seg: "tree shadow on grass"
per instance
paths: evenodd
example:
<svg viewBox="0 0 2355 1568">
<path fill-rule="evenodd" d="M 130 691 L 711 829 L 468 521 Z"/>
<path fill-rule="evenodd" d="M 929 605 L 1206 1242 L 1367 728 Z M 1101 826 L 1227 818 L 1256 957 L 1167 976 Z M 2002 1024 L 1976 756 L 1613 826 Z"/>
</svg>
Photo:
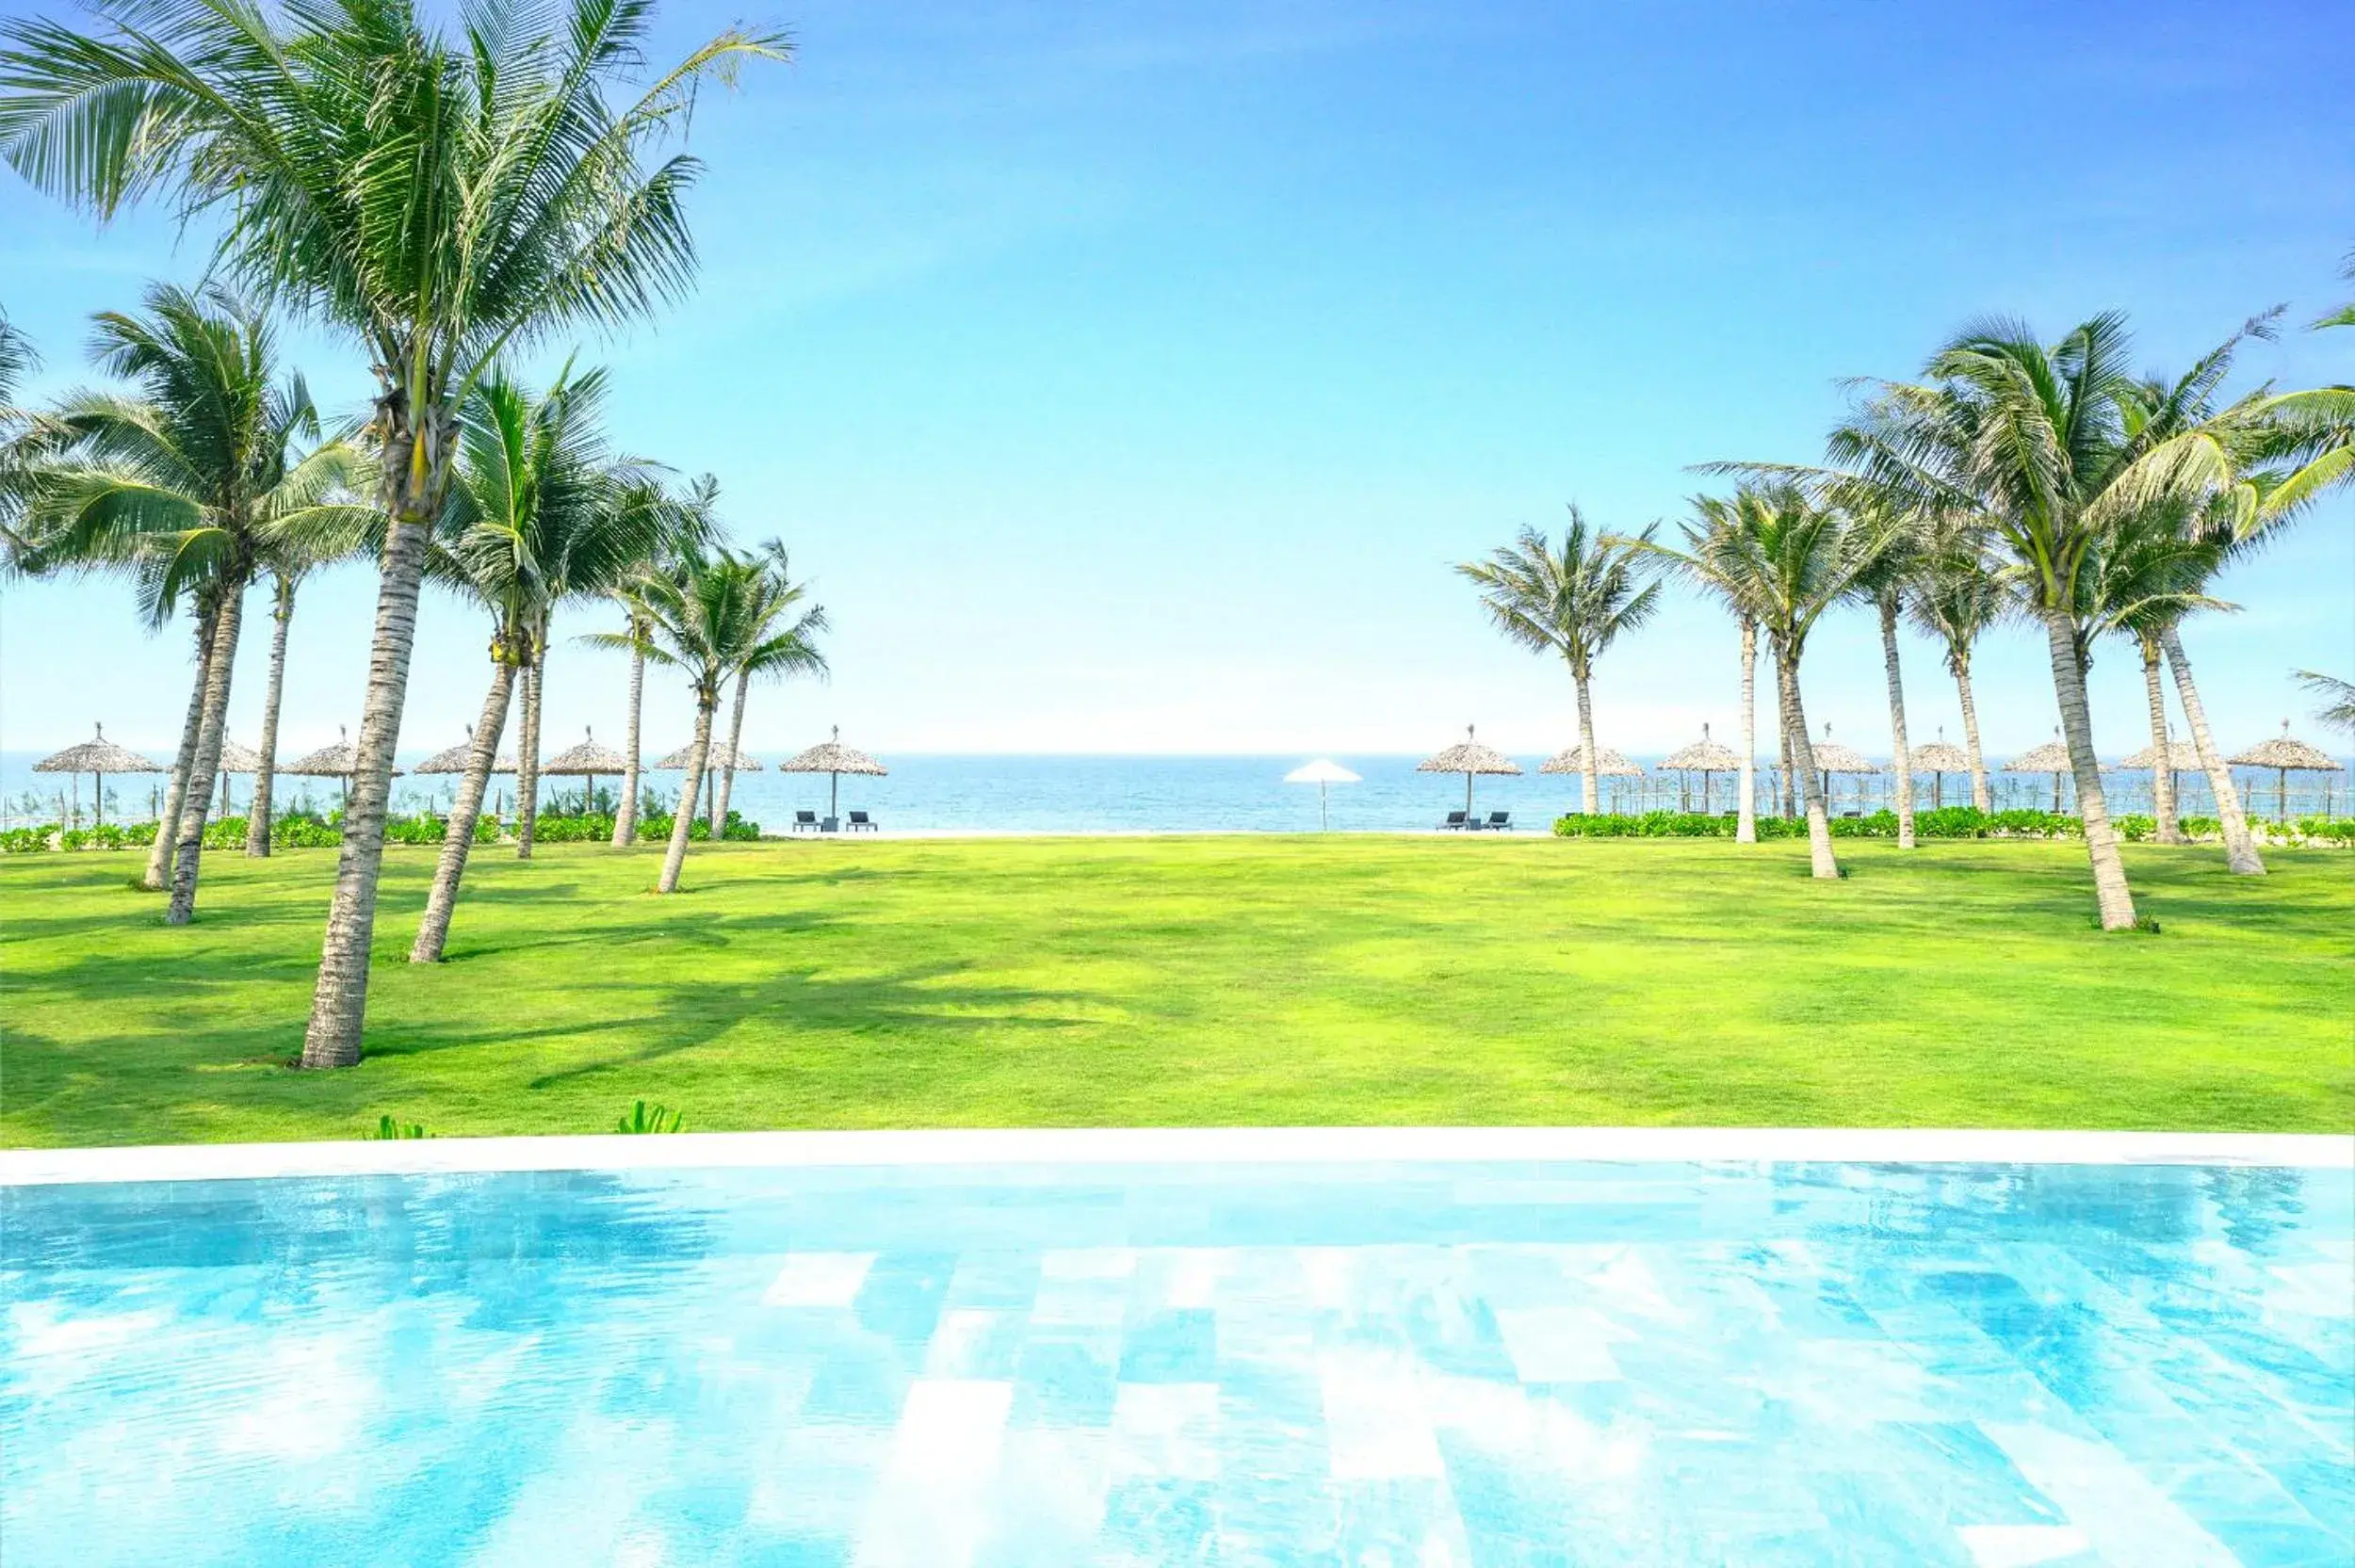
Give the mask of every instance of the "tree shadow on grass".
<svg viewBox="0 0 2355 1568">
<path fill-rule="evenodd" d="M 528 1088 L 542 1089 L 697 1050 L 754 1018 L 781 1014 L 798 1030 L 829 1033 L 925 1035 L 962 1041 L 991 1031 L 1051 1032 L 1093 1026 L 1101 1020 L 1080 1010 L 1095 999 L 1083 993 L 1013 986 L 942 984 L 949 978 L 969 972 L 970 963 L 952 962 L 912 966 L 881 976 L 823 977 L 814 968 L 781 970 L 753 981 L 684 980 L 655 988 L 652 1008 L 639 1022 L 658 1036 L 636 1049 L 545 1073 L 528 1080 Z M 1045 1006 L 1068 1010 L 1046 1015 L 1026 1010 Z M 642 994 L 647 987 L 615 987 Z"/>
</svg>

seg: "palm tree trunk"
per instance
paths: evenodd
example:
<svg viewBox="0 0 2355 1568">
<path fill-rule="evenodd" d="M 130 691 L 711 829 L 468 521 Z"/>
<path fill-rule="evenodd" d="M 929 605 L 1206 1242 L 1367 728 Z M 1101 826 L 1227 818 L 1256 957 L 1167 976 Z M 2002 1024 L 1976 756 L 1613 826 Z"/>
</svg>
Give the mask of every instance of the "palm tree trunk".
<svg viewBox="0 0 2355 1568">
<path fill-rule="evenodd" d="M 1797 784 L 1793 768 L 1793 757 L 1789 729 L 1781 711 L 1778 685 L 1778 726 L 1781 730 L 1778 764 L 1780 816 L 1786 821 L 1797 816 L 1796 800 Z"/>
<path fill-rule="evenodd" d="M 1587 677 L 1574 672 L 1582 757 L 1582 812 L 1589 816 L 1597 814 L 1599 807 L 1600 784 L 1599 762 L 1591 716 L 1590 687 Z"/>
<path fill-rule="evenodd" d="M 1837 879 L 1841 873 L 1833 852 L 1828 825 L 1828 811 L 1820 776 L 1816 769 L 1797 675 L 1796 658 L 1787 656 L 1778 646 L 1775 651 L 1781 719 L 1786 745 L 1804 798 L 1810 842 L 1811 875 L 1818 879 Z"/>
<path fill-rule="evenodd" d="M 750 677 L 749 671 L 739 673 L 734 698 L 734 709 L 730 725 L 727 760 L 720 774 L 717 799 L 712 811 L 710 827 L 713 842 L 720 842 L 728 816 L 735 761 L 740 738 Z"/>
<path fill-rule="evenodd" d="M 1899 849 L 1906 849 L 1916 848 L 1915 814 L 1897 626 L 1898 598 L 1893 592 L 1878 595 L 1878 607 L 1890 708 Z"/>
<path fill-rule="evenodd" d="M 474 733 L 467 762 L 448 820 L 429 901 L 409 957 L 412 963 L 441 962 L 459 888 L 473 842 L 510 704 L 516 669 L 504 658 L 494 657 L 494 676 Z"/>
<path fill-rule="evenodd" d="M 635 842 L 639 805 L 644 657 L 642 649 L 632 647 L 626 721 L 625 766 L 611 844 L 622 849 Z M 640 619 L 633 616 L 629 623 L 633 639 L 644 634 Z"/>
<path fill-rule="evenodd" d="M 699 695 L 696 724 L 682 791 L 674 817 L 673 829 L 658 887 L 658 893 L 670 894 L 675 892 L 687 849 L 696 800 L 702 785 L 717 700 L 716 690 L 709 696 Z"/>
<path fill-rule="evenodd" d="M 2160 672 L 2161 648 L 2153 636 L 2139 637 L 2154 760 L 2152 788 L 2155 843 L 2174 845 L 2183 843 L 2175 791 L 2170 743 Z"/>
<path fill-rule="evenodd" d="M 260 736 L 260 753 L 249 805 L 249 819 L 246 850 L 248 857 L 264 858 L 269 856 L 276 744 L 282 700 L 289 626 L 297 587 L 293 578 L 283 574 L 276 579 L 270 663 Z"/>
<path fill-rule="evenodd" d="M 349 1067 L 360 1060 L 373 929 L 395 752 L 398 748 L 430 522 L 439 516 L 447 486 L 454 418 L 447 407 L 429 405 L 410 417 L 389 395 L 383 404 L 385 503 L 391 525 L 384 553 L 355 766 L 357 772 L 345 812 L 337 877 L 300 1063 L 305 1068 Z"/>
<path fill-rule="evenodd" d="M 197 748 L 190 764 L 177 829 L 171 903 L 165 918 L 168 925 L 186 925 L 193 918 L 203 832 L 219 762 L 241 615 L 244 581 L 233 580 L 225 584 L 215 620 L 212 652 L 206 663 L 205 696 Z"/>
<path fill-rule="evenodd" d="M 1971 678 L 1967 648 L 1957 655 L 1951 665 L 1957 684 L 1966 743 L 1973 809 L 1984 816 L 1992 810 L 1988 770 L 1985 765 L 1975 713 L 1974 694 Z"/>
<path fill-rule="evenodd" d="M 182 738 L 168 783 L 142 882 L 147 891 L 165 890 L 165 869 L 175 846 L 177 827 L 182 813 L 188 776 L 198 744 L 204 709 L 209 661 L 211 657 L 215 614 L 209 606 L 200 613 L 195 634 L 195 666 Z"/>
<path fill-rule="evenodd" d="M 2172 624 L 2162 630 L 2161 639 L 2192 734 L 2195 748 L 2211 785 L 2226 846 L 2228 870 L 2236 875 L 2266 875 L 2266 868 L 2251 836 L 2235 784 L 2215 743 L 2178 631 Z"/>
<path fill-rule="evenodd" d="M 529 664 L 523 671 L 523 710 L 518 762 L 517 836 L 516 859 L 530 859 L 536 837 L 536 820 L 540 777 L 539 770 L 543 685 L 544 676 L 544 641 L 535 641 Z"/>
<path fill-rule="evenodd" d="M 1757 631 L 1755 622 L 1746 619 L 1741 624 L 1741 725 L 1742 750 L 1738 766 L 1739 792 L 1736 843 L 1756 843 L 1755 780 L 1755 673 Z"/>
<path fill-rule="evenodd" d="M 2075 629 L 2065 611 L 2044 611 L 2051 668 L 2094 882 L 2101 925 L 2104 930 L 2132 929 L 2137 919 L 2117 839 L 2108 816 L 2092 736 Z"/>
</svg>

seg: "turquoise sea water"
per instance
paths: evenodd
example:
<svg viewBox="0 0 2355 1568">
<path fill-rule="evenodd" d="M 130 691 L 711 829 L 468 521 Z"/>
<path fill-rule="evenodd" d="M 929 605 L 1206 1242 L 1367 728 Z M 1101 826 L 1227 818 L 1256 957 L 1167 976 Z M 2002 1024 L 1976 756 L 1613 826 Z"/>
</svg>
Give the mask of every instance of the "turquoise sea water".
<svg viewBox="0 0 2355 1568">
<path fill-rule="evenodd" d="M 931 830 L 1136 832 L 1307 831 L 1319 827 L 1318 789 L 1281 782 L 1306 756 L 894 755 L 888 777 L 842 779 L 840 806 L 869 810 L 890 827 Z M 1328 791 L 1329 821 L 1335 831 L 1426 829 L 1464 803 L 1464 779 L 1417 773 L 1414 756 L 1338 756 L 1365 781 Z M 1523 775 L 1482 777 L 1474 787 L 1477 811 L 1511 810 L 1519 827 L 1542 828 L 1579 800 L 1577 779 L 1535 773 L 1543 757 L 1518 757 Z M 829 779 L 765 771 L 739 775 L 731 803 L 771 831 L 784 831 L 796 808 L 826 813 Z M 31 753 L 0 753 L 0 813 L 12 820 L 57 819 L 57 795 L 72 790 L 87 812 L 91 783 L 30 773 Z M 1604 780 L 1605 808 L 1701 807 L 1701 779 L 1655 774 L 1644 780 Z M 2355 807 L 2355 787 L 2346 772 L 2324 775 L 2293 775 L 2288 803 L 2293 816 Z M 130 777 L 108 781 L 110 818 L 146 818 L 158 778 Z M 1889 800 L 1890 780 L 1885 776 L 1832 781 L 1835 810 L 1874 809 Z M 1992 780 L 1999 806 L 2049 806 L 2049 778 L 1998 775 Z M 455 788 L 450 779 L 396 780 L 396 799 L 413 807 L 447 801 Z M 2119 773 L 2109 779 L 2113 811 L 2148 810 L 2149 776 Z M 282 780 L 282 800 L 332 806 L 338 791 L 334 780 Z M 2212 810 L 2204 779 L 2187 773 L 2181 781 L 2184 814 L 2200 816 Z M 2251 811 L 2273 814 L 2273 777 L 2243 774 Z M 1734 779 L 1722 774 L 1711 781 L 1710 807 L 1732 810 Z M 1968 803 L 1968 778 L 1947 774 L 1941 785 L 1945 804 Z M 649 774 L 651 786 L 668 798 L 681 785 L 678 773 Z M 579 791 L 579 780 L 548 780 L 544 787 L 560 798 Z M 1920 804 L 1931 805 L 1938 783 L 1917 780 Z M 233 804 L 242 810 L 247 780 L 231 780 Z M 503 803 L 512 804 L 512 780 L 494 780 Z M 1773 809 L 1764 770 L 1761 772 L 1762 809 Z"/>
<path fill-rule="evenodd" d="M 1028 1564 L 1513 1565 L 1586 1563 L 2345 1564 L 2355 1552 L 2355 1177 L 2345 1172 L 2184 1168 L 1556 1164 L 994 1168 L 519 1174 L 22 1188 L 0 1190 L 0 1540 L 9 1568 L 123 1564 Z"/>
</svg>

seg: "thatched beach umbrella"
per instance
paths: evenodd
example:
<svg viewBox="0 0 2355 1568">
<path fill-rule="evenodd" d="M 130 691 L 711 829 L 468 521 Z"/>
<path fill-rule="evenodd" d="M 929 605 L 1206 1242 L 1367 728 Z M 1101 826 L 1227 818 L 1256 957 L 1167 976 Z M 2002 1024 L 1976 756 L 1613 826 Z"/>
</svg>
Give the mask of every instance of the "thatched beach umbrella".
<svg viewBox="0 0 2355 1568">
<path fill-rule="evenodd" d="M 593 803 L 594 779 L 598 775 L 618 776 L 626 770 L 629 762 L 624 754 L 594 742 L 593 731 L 585 728 L 583 742 L 562 752 L 544 764 L 541 770 L 545 775 L 580 776 L 585 778 L 584 809 Z"/>
<path fill-rule="evenodd" d="M 705 768 L 706 812 L 716 806 L 718 776 L 723 769 L 743 772 L 761 771 L 764 766 L 749 756 L 735 752 L 726 742 L 714 740 L 707 747 Z M 692 741 L 658 759 L 652 766 L 654 770 L 684 771 L 691 758 Z M 691 811 L 694 805 L 692 801 L 686 803 Z"/>
<path fill-rule="evenodd" d="M 839 744 L 839 725 L 831 728 L 831 741 L 812 747 L 777 766 L 781 772 L 825 773 L 830 775 L 830 797 L 827 821 L 832 821 L 838 816 L 838 796 L 839 777 L 845 773 L 865 776 L 887 776 L 888 769 L 869 754 Z"/>
<path fill-rule="evenodd" d="M 1681 796 L 1685 788 L 1685 775 L 1692 771 L 1699 771 L 1703 779 L 1703 813 L 1708 815 L 1711 805 L 1711 788 L 1713 772 L 1738 770 L 1740 760 L 1738 754 L 1710 738 L 1710 725 L 1704 723 L 1702 739 L 1673 753 L 1661 763 L 1663 769 L 1677 771 L 1680 775 Z"/>
<path fill-rule="evenodd" d="M 2003 771 L 2024 773 L 2050 773 L 2053 778 L 2052 812 L 2058 815 L 2062 806 L 2062 778 L 2072 774 L 2073 768 L 2064 742 L 2058 738 L 2056 730 L 2055 738 L 2032 749 L 2006 765 Z"/>
<path fill-rule="evenodd" d="M 463 773 L 466 768 L 473 744 L 473 725 L 467 725 L 467 739 L 433 754 L 417 765 L 414 770 L 418 775 L 443 775 Z M 495 758 L 489 772 L 495 774 L 513 774 L 517 769 L 512 752 Z"/>
<path fill-rule="evenodd" d="M 1930 771 L 1934 781 L 1934 808 L 1942 807 L 1942 774 L 1947 771 L 1969 772 L 1968 754 L 1943 740 L 1942 726 L 1939 730 L 1939 740 L 1914 749 L 1909 752 L 1909 764 L 1912 772 Z"/>
<path fill-rule="evenodd" d="M 1435 773 L 1460 772 L 1464 774 L 1466 786 L 1466 817 L 1469 824 L 1472 807 L 1474 777 L 1481 774 L 1519 775 L 1523 770 L 1509 759 L 1491 748 L 1476 743 L 1473 726 L 1468 725 L 1466 741 L 1448 748 L 1419 764 L 1416 771 Z"/>
<path fill-rule="evenodd" d="M 222 741 L 218 771 L 220 776 L 219 812 L 225 816 L 231 812 L 230 774 L 252 775 L 259 771 L 261 760 L 258 752 L 225 736 Z"/>
<path fill-rule="evenodd" d="M 2181 800 L 2181 775 L 2185 772 L 2200 770 L 2202 767 L 2195 746 L 2188 742 L 2175 740 L 2170 736 L 2168 745 L 2166 768 L 2174 778 L 2177 799 Z M 2160 765 L 2160 753 L 2154 742 L 2122 759 L 2118 765 L 2119 769 L 2153 774 Z M 2153 804 L 2155 809 L 2155 789 L 2153 785 Z"/>
<path fill-rule="evenodd" d="M 349 742 L 347 730 L 339 725 L 339 742 L 319 749 L 284 767 L 281 771 L 298 776 L 314 777 L 333 777 L 339 780 L 339 800 L 348 802 L 349 785 L 357 769 L 356 750 Z M 404 770 L 395 767 L 391 776 L 404 776 Z"/>
<path fill-rule="evenodd" d="M 1879 774 L 1880 768 L 1851 748 L 1831 740 L 1831 723 L 1826 721 L 1824 738 L 1813 745 L 1812 751 L 1816 768 L 1820 775 L 1827 804 L 1830 798 L 1829 777 L 1834 774 L 1847 774 L 1860 777 Z M 1858 805 L 1860 811 L 1862 804 L 1862 786 L 1860 783 Z"/>
<path fill-rule="evenodd" d="M 1644 769 L 1615 749 L 1598 746 L 1596 772 L 1600 778 L 1644 777 Z M 1539 766 L 1538 773 L 1545 774 L 1583 775 L 1585 767 L 1583 743 L 1557 753 Z M 1614 805 L 1616 810 L 1616 796 L 1615 791 Z"/>
<path fill-rule="evenodd" d="M 1302 766 L 1284 776 L 1284 782 L 1298 784 L 1315 783 L 1320 792 L 1320 831 L 1328 831 L 1327 792 L 1329 784 L 1361 782 L 1360 776 L 1330 760 L 1319 760 Z"/>
<path fill-rule="evenodd" d="M 33 764 L 33 771 L 63 773 L 75 777 L 84 772 L 93 774 L 96 821 L 103 823 L 103 780 L 106 774 L 156 773 L 167 771 L 164 768 L 103 737 L 103 725 L 94 726 L 94 739 L 66 749 Z"/>
<path fill-rule="evenodd" d="M 2337 763 L 2317 749 L 2289 735 L 2289 719 L 2283 719 L 2282 735 L 2227 759 L 2229 765 L 2270 768 L 2277 772 L 2277 821 L 2286 823 L 2286 772 L 2294 770 L 2336 773 Z"/>
</svg>

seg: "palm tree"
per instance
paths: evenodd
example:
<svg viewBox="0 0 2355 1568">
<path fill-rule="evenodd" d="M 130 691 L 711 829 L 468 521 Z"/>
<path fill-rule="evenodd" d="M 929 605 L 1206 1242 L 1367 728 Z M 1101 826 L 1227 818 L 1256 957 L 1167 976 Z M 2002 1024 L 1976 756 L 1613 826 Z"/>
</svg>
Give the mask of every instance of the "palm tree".
<svg viewBox="0 0 2355 1568">
<path fill-rule="evenodd" d="M 588 324 L 609 329 L 642 316 L 689 286 L 694 259 L 683 204 L 701 165 L 680 153 L 647 167 L 642 154 L 685 123 L 703 83 L 730 80 L 746 58 L 788 57 L 783 36 L 731 29 L 710 39 L 616 108 L 607 96 L 640 78 L 652 5 L 563 0 L 554 16 L 524 0 L 486 0 L 467 8 L 463 40 L 428 26 L 411 0 L 322 0 L 274 15 L 219 0 L 92 0 L 105 37 L 32 16 L 0 23 L 0 151 L 31 184 L 106 216 L 154 186 L 175 187 L 182 215 L 225 213 L 216 267 L 358 336 L 381 384 L 373 428 L 387 530 L 352 791 L 302 1065 L 347 1066 L 359 1060 L 384 819 L 429 536 L 444 509 L 463 395 L 501 354 Z"/>
<path fill-rule="evenodd" d="M 736 661 L 736 682 L 727 758 L 722 768 L 709 820 L 711 836 L 718 841 L 727 822 L 734 769 L 750 687 L 755 680 L 783 680 L 797 674 L 824 674 L 828 666 L 814 639 L 829 625 L 822 606 L 801 606 L 810 588 L 791 579 L 787 551 L 781 540 L 766 541 L 758 563 L 763 569 L 755 604 L 747 615 L 749 645 Z"/>
<path fill-rule="evenodd" d="M 24 542 L 17 530 L 29 468 L 31 438 L 41 423 L 37 415 L 15 402 L 23 383 L 41 361 L 29 339 L 9 321 L 4 308 L 0 308 L 0 548 L 5 548 L 5 558 L 0 558 L 0 570 L 15 571 Z"/>
<path fill-rule="evenodd" d="M 1720 567 L 1737 559 L 1740 513 L 1735 507 L 1714 497 L 1694 496 L 1690 502 L 1693 519 L 1679 525 L 1686 545 L 1681 550 L 1655 544 L 1648 534 L 1643 554 L 1721 603 L 1734 617 L 1739 628 L 1742 748 L 1738 767 L 1737 843 L 1756 843 L 1755 780 L 1755 668 L 1760 620 L 1746 596 L 1746 575 L 1717 575 Z"/>
<path fill-rule="evenodd" d="M 1902 513 L 1893 513 L 1879 531 L 1887 542 L 1876 558 L 1860 574 L 1851 595 L 1875 606 L 1881 639 L 1892 745 L 1892 752 L 1899 849 L 1916 848 L 1913 787 L 1903 685 L 1898 626 L 1913 579 L 1918 571 L 1927 530 Z M 1849 505 L 1861 513 L 1881 504 L 1881 497 L 1868 491 L 1850 498 Z"/>
<path fill-rule="evenodd" d="M 1946 667 L 1956 683 L 1962 719 L 1973 809 L 1983 814 L 1991 811 L 1991 798 L 1979 734 L 1971 672 L 1972 659 L 1977 639 L 2008 612 L 2009 606 L 1999 580 L 1986 570 L 1983 548 L 1971 533 L 1949 533 L 1932 541 L 1917 557 L 1908 602 L 1916 627 L 1943 644 Z"/>
<path fill-rule="evenodd" d="M 2355 684 L 2322 672 L 2300 670 L 2295 673 L 2300 684 L 2323 701 L 2324 705 L 2314 712 L 2318 722 L 2355 736 Z"/>
<path fill-rule="evenodd" d="M 1726 601 L 1740 616 L 1765 630 L 1776 667 L 1779 727 L 1789 760 L 1787 771 L 1798 779 L 1809 826 L 1812 875 L 1827 880 L 1842 875 L 1831 846 L 1827 801 L 1809 734 L 1799 678 L 1806 640 L 1829 608 L 1857 592 L 1859 584 L 1890 549 L 1894 525 L 1884 519 L 1867 519 L 1817 498 L 1794 480 L 1744 484 L 1730 499 L 1695 498 L 1696 522 L 1685 526 L 1682 551 L 1643 538 L 1629 543 L 1663 561 L 1668 570 Z"/>
<path fill-rule="evenodd" d="M 611 844 L 624 849 L 635 842 L 640 810 L 642 706 L 645 659 L 646 613 L 638 594 L 644 582 L 673 561 L 651 558 L 642 561 L 608 597 L 625 612 L 630 668 L 627 691 L 625 760 Z M 718 484 L 715 477 L 706 474 L 675 492 L 649 477 L 626 504 L 663 510 L 666 532 L 674 539 L 673 553 L 715 547 L 721 534 L 716 517 Z"/>
<path fill-rule="evenodd" d="M 2161 406 L 2151 407 L 2125 364 L 2129 343 L 2123 317 L 2106 313 L 2078 326 L 2051 347 L 2018 321 L 1993 320 L 1968 327 L 1930 359 L 1923 383 L 1873 382 L 1853 418 L 1832 433 L 1832 461 L 1915 505 L 1925 515 L 1967 515 L 1985 519 L 1990 563 L 2046 631 L 2050 662 L 2103 929 L 2132 928 L 2137 919 L 2103 791 L 2084 686 L 2091 628 L 2078 618 L 2088 596 L 2084 583 L 2111 530 L 2144 507 L 2228 490 L 2238 473 L 2226 438 L 2241 422 L 2245 407 L 2209 416 L 2205 402 L 2228 369 L 2239 333 L 2205 358 Z"/>
<path fill-rule="evenodd" d="M 713 720 L 726 679 L 743 663 L 758 639 L 753 635 L 762 596 L 763 566 L 723 550 L 687 553 L 664 571 L 647 575 L 637 591 L 644 629 L 634 641 L 648 661 L 685 671 L 696 703 L 696 725 L 657 892 L 675 893 L 709 752 Z M 593 644 L 626 649 L 632 640 L 628 634 L 604 633 L 584 639 Z"/>
<path fill-rule="evenodd" d="M 435 579 L 458 588 L 492 612 L 492 677 L 447 827 L 433 886 L 410 957 L 413 963 L 440 961 L 518 674 L 528 674 L 544 659 L 547 626 L 557 601 L 568 595 L 603 595 L 625 579 L 646 555 L 663 546 L 666 511 L 634 503 L 645 487 L 639 468 L 612 459 L 602 432 L 605 373 L 565 374 L 540 398 L 495 371 L 468 394 L 461 433 L 462 453 L 429 569 Z M 518 789 L 519 836 L 531 797 Z M 537 745 L 528 719 L 522 747 Z"/>
<path fill-rule="evenodd" d="M 1575 503 L 1558 550 L 1540 530 L 1524 527 L 1514 544 L 1496 550 L 1486 561 L 1460 563 L 1456 570 L 1480 588 L 1482 607 L 1506 638 L 1538 653 L 1560 653 L 1568 666 L 1575 685 L 1582 754 L 1582 810 L 1590 816 L 1599 810 L 1598 755 L 1592 721 L 1590 689 L 1594 662 L 1620 634 L 1640 627 L 1658 607 L 1658 584 L 1643 584 L 1637 564 L 1641 546 L 1649 544 L 1657 525 L 1627 540 L 1593 536 Z"/>
<path fill-rule="evenodd" d="M 105 313 L 97 316 L 92 351 L 102 367 L 136 384 L 139 396 L 88 392 L 67 399 L 51 415 L 68 445 L 41 462 L 29 509 L 38 558 L 61 562 L 128 563 L 140 572 L 152 616 L 159 618 L 193 589 L 210 635 L 201 659 L 201 697 L 191 704 L 198 720 L 176 781 L 178 809 L 157 831 L 171 841 L 171 925 L 193 918 L 203 834 L 222 744 L 245 589 L 278 541 L 360 526 L 366 513 L 341 499 L 361 461 L 349 445 L 331 441 L 298 458 L 297 443 L 318 435 L 316 412 L 300 375 L 276 376 L 274 333 L 262 314 L 219 287 L 197 294 L 160 284 L 147 292 L 145 315 Z"/>
</svg>

